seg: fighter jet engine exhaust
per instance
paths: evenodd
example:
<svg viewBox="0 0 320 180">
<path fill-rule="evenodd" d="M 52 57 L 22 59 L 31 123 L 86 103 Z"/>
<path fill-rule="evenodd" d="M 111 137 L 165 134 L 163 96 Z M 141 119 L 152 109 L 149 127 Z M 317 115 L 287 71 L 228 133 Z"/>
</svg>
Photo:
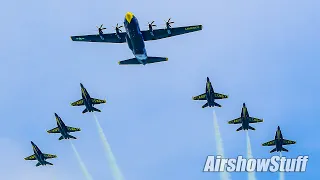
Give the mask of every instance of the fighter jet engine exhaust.
<svg viewBox="0 0 320 180">
<path fill-rule="evenodd" d="M 247 150 L 247 159 L 252 159 L 253 157 L 252 152 L 251 143 L 248 130 L 246 132 Z M 248 180 L 256 180 L 255 172 L 254 171 L 252 172 L 248 172 Z"/>
<path fill-rule="evenodd" d="M 72 142 L 73 141 L 69 141 L 76 156 L 82 171 L 84 175 L 87 180 L 93 180 L 85 165 L 80 156 L 76 148 Z"/>
<path fill-rule="evenodd" d="M 118 166 L 117 165 L 116 160 L 112 152 L 111 148 L 103 131 L 102 127 L 101 127 L 99 122 L 98 119 L 94 113 L 93 112 L 94 119 L 95 119 L 98 130 L 99 135 L 103 144 L 105 151 L 109 166 L 110 166 L 111 170 L 115 180 L 124 180 L 124 179 L 120 170 Z"/>
<path fill-rule="evenodd" d="M 279 172 L 279 180 L 285 180 L 284 173 L 285 172 Z M 282 153 L 280 151 L 280 157 L 282 157 Z"/>
<path fill-rule="evenodd" d="M 214 109 L 213 112 L 213 119 L 214 129 L 216 144 L 217 155 L 221 155 L 222 159 L 224 156 L 224 151 L 222 138 L 220 133 L 220 129 L 218 123 L 216 113 Z M 226 171 L 220 173 L 220 179 L 223 180 L 230 180 L 231 178 L 230 174 Z"/>
</svg>

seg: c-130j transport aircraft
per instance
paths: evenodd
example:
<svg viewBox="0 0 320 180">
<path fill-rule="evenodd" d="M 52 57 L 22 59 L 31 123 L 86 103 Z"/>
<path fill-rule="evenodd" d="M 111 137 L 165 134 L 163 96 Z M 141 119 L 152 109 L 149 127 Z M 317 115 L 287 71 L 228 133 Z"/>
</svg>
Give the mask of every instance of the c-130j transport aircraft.
<svg viewBox="0 0 320 180">
<path fill-rule="evenodd" d="M 179 35 L 202 30 L 202 25 L 198 25 L 181 27 L 172 28 L 171 24 L 175 22 L 171 22 L 171 17 L 166 23 L 166 28 L 162 29 L 153 29 L 154 25 L 154 21 L 151 23 L 149 23 L 149 29 L 141 31 L 139 25 L 137 18 L 130 12 L 127 12 L 124 21 L 124 25 L 126 32 L 122 32 L 120 28 L 124 27 L 117 24 L 115 28 L 116 32 L 114 33 L 104 34 L 102 30 L 107 29 L 102 26 L 98 27 L 99 34 L 95 35 L 70 36 L 73 41 L 94 42 L 117 43 L 127 43 L 133 54 L 134 54 L 135 58 L 129 59 L 123 61 L 119 61 L 119 65 L 140 64 L 144 64 L 142 65 L 153 63 L 160 62 L 169 60 L 165 57 L 154 57 L 148 56 L 145 47 L 144 41 L 150 41 Z"/>
</svg>

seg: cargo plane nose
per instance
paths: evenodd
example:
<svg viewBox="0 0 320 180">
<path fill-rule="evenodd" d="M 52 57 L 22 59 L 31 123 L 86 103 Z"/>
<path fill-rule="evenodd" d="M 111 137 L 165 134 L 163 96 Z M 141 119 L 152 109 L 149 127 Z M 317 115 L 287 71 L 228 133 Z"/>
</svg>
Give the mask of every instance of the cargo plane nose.
<svg viewBox="0 0 320 180">
<path fill-rule="evenodd" d="M 133 13 L 129 12 L 127 12 L 125 16 L 126 21 L 129 23 L 130 23 L 133 18 L 134 14 L 133 16 Z"/>
</svg>

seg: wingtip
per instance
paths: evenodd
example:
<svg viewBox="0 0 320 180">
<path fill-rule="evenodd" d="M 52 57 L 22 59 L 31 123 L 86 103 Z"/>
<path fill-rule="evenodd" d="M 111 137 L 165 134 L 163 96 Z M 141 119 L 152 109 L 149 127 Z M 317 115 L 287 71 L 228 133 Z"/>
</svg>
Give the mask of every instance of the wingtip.
<svg viewBox="0 0 320 180">
<path fill-rule="evenodd" d="M 166 58 L 166 61 L 168 61 L 168 58 Z"/>
</svg>

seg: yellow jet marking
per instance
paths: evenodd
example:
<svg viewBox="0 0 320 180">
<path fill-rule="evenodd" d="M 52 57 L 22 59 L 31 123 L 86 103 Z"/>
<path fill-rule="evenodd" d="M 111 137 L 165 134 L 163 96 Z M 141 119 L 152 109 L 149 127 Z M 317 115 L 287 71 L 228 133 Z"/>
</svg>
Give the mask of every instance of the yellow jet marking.
<svg viewBox="0 0 320 180">
<path fill-rule="evenodd" d="M 131 23 L 131 19 L 132 20 L 134 15 L 130 12 L 127 12 L 125 16 L 126 19 L 128 23 Z"/>
<path fill-rule="evenodd" d="M 188 27 L 184 29 L 186 30 L 195 30 L 200 28 L 200 26 L 191 26 L 193 27 Z"/>
</svg>

